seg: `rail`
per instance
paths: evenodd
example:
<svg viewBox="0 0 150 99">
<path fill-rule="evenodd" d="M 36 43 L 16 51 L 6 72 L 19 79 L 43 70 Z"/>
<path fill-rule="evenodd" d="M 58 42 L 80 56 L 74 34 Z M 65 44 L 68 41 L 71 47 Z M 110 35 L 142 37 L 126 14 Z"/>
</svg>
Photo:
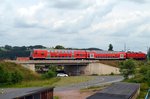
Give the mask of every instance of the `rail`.
<svg viewBox="0 0 150 99">
<path fill-rule="evenodd" d="M 149 89 L 146 96 L 145 95 L 145 99 L 150 99 L 150 89 Z"/>
</svg>

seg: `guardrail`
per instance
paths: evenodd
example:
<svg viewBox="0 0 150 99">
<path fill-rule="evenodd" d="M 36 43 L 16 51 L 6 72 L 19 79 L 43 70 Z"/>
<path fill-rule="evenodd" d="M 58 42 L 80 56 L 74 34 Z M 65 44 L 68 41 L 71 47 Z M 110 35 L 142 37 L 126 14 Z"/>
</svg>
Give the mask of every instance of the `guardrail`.
<svg viewBox="0 0 150 99">
<path fill-rule="evenodd" d="M 145 95 L 145 99 L 150 99 L 150 89 L 149 89 L 146 96 Z"/>
</svg>

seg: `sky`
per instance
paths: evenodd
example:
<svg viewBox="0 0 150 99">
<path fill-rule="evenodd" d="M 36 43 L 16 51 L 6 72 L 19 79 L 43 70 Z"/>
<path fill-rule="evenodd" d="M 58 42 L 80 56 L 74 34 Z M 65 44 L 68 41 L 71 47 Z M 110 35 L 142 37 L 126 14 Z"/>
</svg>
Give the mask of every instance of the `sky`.
<svg viewBox="0 0 150 99">
<path fill-rule="evenodd" d="M 107 50 L 110 43 L 113 45 L 114 50 L 121 51 L 119 50 L 124 50 L 124 46 L 126 45 L 126 49 L 132 51 L 146 51 L 149 46 L 150 48 L 150 0 L 0 0 L 0 46 L 9 45 L 16 46 L 43 45 L 48 47 L 52 47 L 58 45 L 62 45 L 66 47 L 83 48 L 87 48 L 94 47 L 103 49 Z"/>
</svg>

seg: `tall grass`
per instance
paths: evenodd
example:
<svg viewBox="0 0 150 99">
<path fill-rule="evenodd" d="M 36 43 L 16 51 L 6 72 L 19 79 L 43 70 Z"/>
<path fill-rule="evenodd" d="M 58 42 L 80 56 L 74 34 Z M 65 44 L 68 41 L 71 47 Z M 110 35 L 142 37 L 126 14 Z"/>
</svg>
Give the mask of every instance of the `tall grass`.
<svg viewBox="0 0 150 99">
<path fill-rule="evenodd" d="M 10 62 L 6 62 L 0 61 L 0 66 L 2 66 L 3 67 L 5 71 L 11 72 L 16 71 L 20 71 L 23 75 L 23 80 L 25 81 L 36 80 L 41 79 L 41 75 L 37 74 L 37 73 L 30 70 L 18 64 Z"/>
</svg>

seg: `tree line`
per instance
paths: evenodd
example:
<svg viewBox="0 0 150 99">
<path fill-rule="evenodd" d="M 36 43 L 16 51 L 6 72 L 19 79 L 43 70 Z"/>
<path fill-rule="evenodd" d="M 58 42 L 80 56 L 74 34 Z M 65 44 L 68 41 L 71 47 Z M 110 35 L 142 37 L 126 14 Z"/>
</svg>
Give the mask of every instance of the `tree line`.
<svg viewBox="0 0 150 99">
<path fill-rule="evenodd" d="M 16 59 L 18 57 L 28 57 L 30 56 L 30 52 L 34 49 L 43 49 L 48 48 L 42 45 L 27 46 L 16 46 L 4 45 L 6 46 L 1 46 L 0 49 L 0 60 L 5 59 Z M 102 51 L 102 49 L 91 47 L 93 48 L 81 48 L 83 49 L 75 48 L 65 48 L 65 47 L 61 45 L 57 45 L 54 47 L 49 47 L 52 49 L 60 49 L 75 50 L 97 50 Z M 113 51 L 113 45 L 111 44 L 110 43 L 108 47 L 108 51 Z"/>
<path fill-rule="evenodd" d="M 0 48 L 0 60 L 5 59 L 16 59 L 16 57 L 29 57 L 30 56 L 30 52 L 32 49 L 45 48 L 47 48 L 41 45 L 29 46 L 20 46 L 22 47 L 18 46 L 14 46 L 6 45 L 1 47 Z"/>
</svg>

